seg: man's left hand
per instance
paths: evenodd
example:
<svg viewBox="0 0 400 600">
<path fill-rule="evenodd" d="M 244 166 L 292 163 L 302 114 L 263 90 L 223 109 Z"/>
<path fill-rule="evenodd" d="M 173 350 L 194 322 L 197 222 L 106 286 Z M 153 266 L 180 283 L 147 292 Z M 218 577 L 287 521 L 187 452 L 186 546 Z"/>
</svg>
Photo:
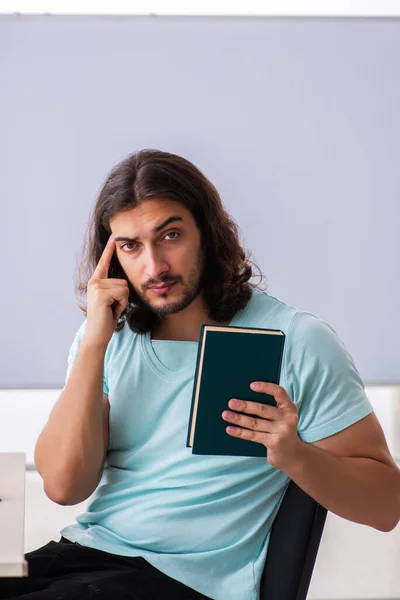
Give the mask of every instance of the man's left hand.
<svg viewBox="0 0 400 600">
<path fill-rule="evenodd" d="M 296 461 L 296 456 L 302 443 L 298 435 L 298 406 L 293 402 L 284 388 L 278 385 L 269 382 L 253 382 L 250 387 L 255 391 L 273 396 L 277 403 L 277 407 L 246 400 L 231 399 L 228 404 L 230 409 L 236 410 L 256 416 L 246 416 L 230 411 L 224 411 L 221 417 L 235 425 L 226 427 L 227 433 L 233 436 L 263 444 L 267 449 L 267 463 L 283 471 Z M 259 387 L 253 387 L 257 383 Z"/>
</svg>

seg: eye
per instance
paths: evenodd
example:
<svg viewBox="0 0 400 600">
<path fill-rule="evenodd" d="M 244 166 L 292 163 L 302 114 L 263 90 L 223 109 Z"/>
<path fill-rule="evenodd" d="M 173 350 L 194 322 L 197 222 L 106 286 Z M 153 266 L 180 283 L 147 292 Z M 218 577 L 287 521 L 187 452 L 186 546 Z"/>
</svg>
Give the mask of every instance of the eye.
<svg viewBox="0 0 400 600">
<path fill-rule="evenodd" d="M 130 247 L 134 246 L 132 250 L 124 250 L 124 252 L 129 253 L 137 249 L 138 244 L 136 243 L 130 242 L 132 243 L 127 243 L 123 244 L 120 248 L 122 250 L 126 247 L 130 246 Z M 171 239 L 166 241 L 173 241 L 179 237 L 180 233 L 176 231 L 172 231 L 165 234 L 164 238 L 171 235 L 176 236 Z"/>
<path fill-rule="evenodd" d="M 169 235 L 175 235 L 179 237 L 179 232 L 174 231 L 172 232 L 168 232 L 165 237 Z M 176 239 L 175 237 L 172 239 Z"/>
<path fill-rule="evenodd" d="M 132 243 L 127 243 L 123 244 L 120 248 L 122 250 L 127 246 L 133 246 L 136 244 Z"/>
</svg>

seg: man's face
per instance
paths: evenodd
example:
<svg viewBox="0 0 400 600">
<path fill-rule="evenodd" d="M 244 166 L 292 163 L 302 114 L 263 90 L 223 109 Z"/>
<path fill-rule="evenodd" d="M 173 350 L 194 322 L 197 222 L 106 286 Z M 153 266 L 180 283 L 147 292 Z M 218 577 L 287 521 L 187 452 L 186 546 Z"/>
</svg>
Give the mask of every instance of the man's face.
<svg viewBox="0 0 400 600">
<path fill-rule="evenodd" d="M 119 213 L 111 219 L 110 226 L 116 242 L 116 255 L 131 284 L 144 304 L 154 312 L 160 315 L 172 314 L 183 310 L 188 307 L 199 294 L 203 262 L 203 253 L 200 246 L 201 235 L 191 214 L 181 203 L 172 200 L 150 199 L 130 211 Z M 150 286 L 159 286 L 173 283 L 172 287 L 157 293 Z"/>
</svg>

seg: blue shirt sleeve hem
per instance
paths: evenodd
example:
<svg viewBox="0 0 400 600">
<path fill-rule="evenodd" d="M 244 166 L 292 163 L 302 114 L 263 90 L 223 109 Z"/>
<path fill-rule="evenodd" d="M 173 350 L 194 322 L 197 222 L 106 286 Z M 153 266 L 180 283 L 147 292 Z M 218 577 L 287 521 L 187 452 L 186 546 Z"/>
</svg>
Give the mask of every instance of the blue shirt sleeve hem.
<svg viewBox="0 0 400 600">
<path fill-rule="evenodd" d="M 312 429 L 308 428 L 303 432 L 299 430 L 299 435 L 302 440 L 303 441 L 308 443 L 317 441 L 330 436 L 348 427 L 358 421 L 364 418 L 373 412 L 373 408 L 369 403 L 362 406 L 357 406 L 346 413 L 339 416 L 337 418 L 330 422 Z"/>
</svg>

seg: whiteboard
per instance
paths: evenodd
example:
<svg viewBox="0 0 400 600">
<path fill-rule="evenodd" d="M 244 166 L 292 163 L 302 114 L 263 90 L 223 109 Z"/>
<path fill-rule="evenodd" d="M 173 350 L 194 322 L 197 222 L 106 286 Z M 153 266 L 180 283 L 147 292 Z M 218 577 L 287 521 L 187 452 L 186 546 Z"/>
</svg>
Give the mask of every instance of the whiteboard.
<svg viewBox="0 0 400 600">
<path fill-rule="evenodd" d="M 179 154 L 195 163 L 218 188 L 226 207 L 239 225 L 244 246 L 265 275 L 264 289 L 291 305 L 311 312 L 329 322 L 347 346 L 365 383 L 392 383 L 400 380 L 399 258 L 400 188 L 399 168 L 400 142 L 400 21 L 395 19 L 359 19 L 215 17 L 119 17 L 1 16 L 0 21 L 0 148 L 1 200 L 5 222 L 1 238 L 2 271 L 0 388 L 42 389 L 63 386 L 70 344 L 85 315 L 77 308 L 73 279 L 90 212 L 109 169 L 128 154 L 142 148 L 157 148 Z"/>
</svg>

